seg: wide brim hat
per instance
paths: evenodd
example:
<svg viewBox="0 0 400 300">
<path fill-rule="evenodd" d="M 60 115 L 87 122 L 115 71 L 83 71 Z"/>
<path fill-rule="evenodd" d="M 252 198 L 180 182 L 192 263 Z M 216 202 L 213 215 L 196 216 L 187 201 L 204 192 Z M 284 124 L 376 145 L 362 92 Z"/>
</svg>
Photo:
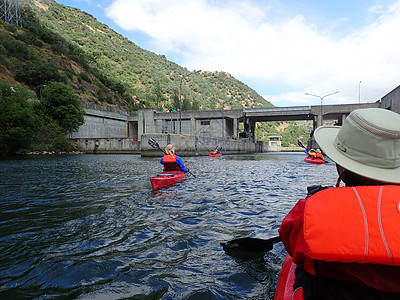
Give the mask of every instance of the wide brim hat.
<svg viewBox="0 0 400 300">
<path fill-rule="evenodd" d="M 344 168 L 362 176 L 379 181 L 390 183 L 400 183 L 400 115 L 394 112 L 385 109 L 377 108 L 355 109 L 344 121 L 342 126 L 322 126 L 317 128 L 314 133 L 315 140 L 326 155 L 336 163 Z"/>
</svg>

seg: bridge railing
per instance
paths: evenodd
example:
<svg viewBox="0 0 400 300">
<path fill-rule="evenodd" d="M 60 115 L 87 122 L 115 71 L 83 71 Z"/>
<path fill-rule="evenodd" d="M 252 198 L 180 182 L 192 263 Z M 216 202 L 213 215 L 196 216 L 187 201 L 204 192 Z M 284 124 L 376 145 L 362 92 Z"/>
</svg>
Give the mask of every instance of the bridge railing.
<svg viewBox="0 0 400 300">
<path fill-rule="evenodd" d="M 311 108 L 311 106 L 293 106 L 289 107 L 285 107 L 269 108 L 261 108 L 247 109 L 243 109 L 244 114 L 245 113 L 249 113 L 254 112 L 252 113 L 261 112 L 259 113 L 266 112 L 278 112 L 295 111 L 299 111 L 310 110 Z"/>
</svg>

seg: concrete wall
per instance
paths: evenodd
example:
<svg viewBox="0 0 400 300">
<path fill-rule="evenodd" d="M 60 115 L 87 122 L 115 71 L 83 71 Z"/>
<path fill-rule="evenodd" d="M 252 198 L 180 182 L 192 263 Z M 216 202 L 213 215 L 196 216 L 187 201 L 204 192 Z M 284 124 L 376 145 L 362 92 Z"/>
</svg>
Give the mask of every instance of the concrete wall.
<svg viewBox="0 0 400 300">
<path fill-rule="evenodd" d="M 84 119 L 85 123 L 80 127 L 78 131 L 70 134 L 69 138 L 73 139 L 104 138 L 102 139 L 113 138 L 128 138 L 128 131 L 128 122 L 127 124 L 128 113 L 121 111 L 108 111 L 91 108 L 84 107 L 85 113 Z M 135 132 L 132 129 L 131 132 Z"/>
<path fill-rule="evenodd" d="M 101 138 L 96 139 L 70 139 L 75 143 L 81 147 L 84 152 L 89 153 L 109 153 L 109 154 L 113 153 L 124 154 L 122 153 L 133 154 L 140 154 L 141 152 L 140 146 L 140 142 L 127 138 L 107 138 L 105 139 Z"/>
<path fill-rule="evenodd" d="M 383 97 L 382 96 L 381 103 L 381 107 L 384 108 L 389 109 L 395 112 L 400 114 L 400 86 L 399 86 L 393 90 Z"/>
<path fill-rule="evenodd" d="M 127 125 L 126 121 L 122 121 L 113 119 L 107 119 L 89 115 L 84 115 L 85 123 L 79 128 L 78 132 L 71 133 L 69 137 L 73 139 L 76 138 L 127 138 Z"/>
<path fill-rule="evenodd" d="M 177 154 L 181 156 L 186 156 L 209 155 L 210 151 L 214 150 L 217 145 L 222 146 L 222 153 L 227 154 L 250 153 L 255 153 L 255 144 L 246 140 L 238 140 L 206 137 L 202 137 L 194 135 L 163 134 L 146 134 L 142 135 L 141 144 L 141 156 L 151 156 L 162 155 L 161 151 L 152 148 L 148 143 L 149 138 L 154 138 L 163 150 L 168 144 L 173 144 L 176 148 Z"/>
<path fill-rule="evenodd" d="M 138 116 L 138 135 L 139 141 L 142 134 L 154 133 L 155 134 L 163 133 L 174 134 L 199 135 L 207 137 L 224 138 L 232 138 L 237 137 L 237 127 L 235 130 L 234 126 L 238 126 L 239 123 L 236 117 L 236 123 L 232 118 L 225 116 L 218 110 L 219 115 L 214 112 L 208 115 L 203 113 L 201 115 L 196 112 L 186 112 L 182 113 L 182 120 L 179 120 L 179 114 L 173 113 L 161 113 L 151 109 L 144 109 L 139 111 Z"/>
</svg>

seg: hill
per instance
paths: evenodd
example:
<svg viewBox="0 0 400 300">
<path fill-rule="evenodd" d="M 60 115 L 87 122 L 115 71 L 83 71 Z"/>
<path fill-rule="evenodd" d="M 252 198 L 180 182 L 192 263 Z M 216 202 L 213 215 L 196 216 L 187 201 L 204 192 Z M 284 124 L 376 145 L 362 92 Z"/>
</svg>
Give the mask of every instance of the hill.
<svg viewBox="0 0 400 300">
<path fill-rule="evenodd" d="M 191 72 L 162 56 L 145 50 L 98 21 L 92 16 L 78 9 L 62 5 L 52 0 L 20 0 L 24 28 L 13 28 L 3 23 L 0 28 L 1 32 L 18 41 L 24 43 L 30 52 L 56 66 L 60 75 L 76 92 L 83 103 L 91 102 L 114 106 L 131 111 L 146 107 L 164 110 L 179 108 L 179 93 L 181 78 Z M 183 101 L 182 110 L 232 109 L 246 107 L 272 107 L 272 105 L 248 86 L 224 72 L 203 71 L 184 78 L 181 93 Z M 2 66 L 1 79 L 6 79 L 12 83 L 24 83 L 37 91 L 39 86 L 45 82 L 30 82 L 14 74 L 21 62 L 32 60 L 31 56 L 17 58 L 18 62 L 9 59 L 13 54 L 6 57 L 7 64 L 0 62 Z"/>
<path fill-rule="evenodd" d="M 44 105 L 46 97 L 51 102 L 58 90 L 68 90 L 67 94 L 75 93 L 82 106 L 92 102 L 107 108 L 111 107 L 133 112 L 141 108 L 152 108 L 161 110 L 178 109 L 180 105 L 179 96 L 182 81 L 182 110 L 236 109 L 241 108 L 273 107 L 273 105 L 258 94 L 254 90 L 225 72 L 203 71 L 184 77 L 191 72 L 164 57 L 143 49 L 98 21 L 92 16 L 77 9 L 61 5 L 52 0 L 20 0 L 22 20 L 22 27 L 0 22 L 0 101 L 3 107 L 0 119 L 9 125 L 0 130 L 0 152 L 17 152 L 43 149 L 60 151 L 70 149 L 64 135 L 82 122 L 82 110 L 76 106 L 74 97 L 65 100 L 56 112 L 49 116 L 49 106 Z M 278 123 L 258 126 L 257 138 L 264 141 L 268 134 L 283 133 L 275 128 L 282 126 Z M 283 131 L 290 132 L 290 138 L 284 138 L 284 143 L 294 144 L 298 135 L 296 128 L 287 124 Z M 22 112 L 29 116 L 35 114 L 25 126 L 22 122 L 27 119 Z M 20 106 L 10 106 L 17 97 Z M 11 123 L 9 116 L 18 116 Z M 32 141 L 27 144 L 27 137 L 32 137 Z M 20 134 L 16 137 L 16 128 Z M 13 90 L 19 91 L 14 95 Z M 18 111 L 22 113 L 14 115 Z M 64 122 L 67 116 L 68 122 Z"/>
</svg>

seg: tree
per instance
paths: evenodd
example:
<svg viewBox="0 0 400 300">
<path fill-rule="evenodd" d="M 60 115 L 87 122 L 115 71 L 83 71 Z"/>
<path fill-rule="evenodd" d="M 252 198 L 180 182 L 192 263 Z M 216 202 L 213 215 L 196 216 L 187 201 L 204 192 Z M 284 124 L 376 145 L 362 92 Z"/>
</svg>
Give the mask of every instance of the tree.
<svg viewBox="0 0 400 300">
<path fill-rule="evenodd" d="M 34 112 L 34 104 L 27 99 L 33 98 L 35 94 L 23 87 L 11 87 L 9 83 L 5 81 L 0 81 L 0 124 L 2 124 L 0 127 L 0 153 L 7 154 L 28 151 L 32 148 L 33 136 L 38 120 Z"/>
<path fill-rule="evenodd" d="M 81 106 L 79 98 L 71 87 L 61 82 L 51 82 L 43 87 L 40 92 L 40 101 L 43 112 L 49 116 L 59 124 L 64 129 L 65 133 L 77 131 L 84 122 L 84 115 L 85 113 Z"/>
<path fill-rule="evenodd" d="M 177 89 L 174 89 L 172 95 L 172 107 L 176 110 L 180 109 L 180 105 L 179 92 Z"/>
<path fill-rule="evenodd" d="M 18 68 L 15 73 L 15 79 L 22 82 L 34 87 L 44 84 L 51 81 L 60 81 L 61 77 L 57 67 L 53 60 L 49 59 L 42 59 L 38 60 L 30 60 L 26 62 L 20 64 Z"/>
</svg>

